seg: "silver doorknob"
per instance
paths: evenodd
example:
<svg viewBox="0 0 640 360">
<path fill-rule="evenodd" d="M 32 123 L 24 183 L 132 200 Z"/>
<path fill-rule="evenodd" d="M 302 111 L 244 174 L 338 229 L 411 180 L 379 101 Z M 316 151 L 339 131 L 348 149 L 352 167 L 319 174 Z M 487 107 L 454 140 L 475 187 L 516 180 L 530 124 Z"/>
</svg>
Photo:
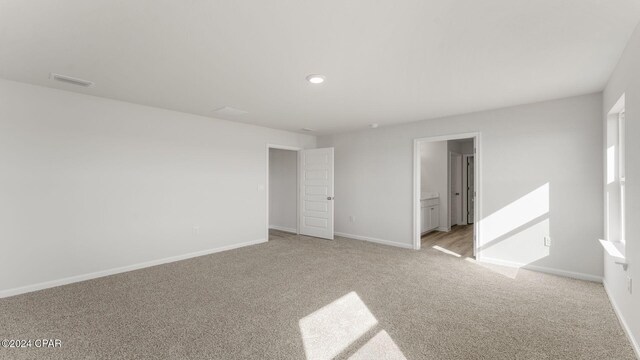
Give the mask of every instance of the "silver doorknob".
<svg viewBox="0 0 640 360">
<path fill-rule="evenodd" d="M 335 198 L 333 197 L 327 197 L 327 200 L 332 200 Z"/>
</svg>

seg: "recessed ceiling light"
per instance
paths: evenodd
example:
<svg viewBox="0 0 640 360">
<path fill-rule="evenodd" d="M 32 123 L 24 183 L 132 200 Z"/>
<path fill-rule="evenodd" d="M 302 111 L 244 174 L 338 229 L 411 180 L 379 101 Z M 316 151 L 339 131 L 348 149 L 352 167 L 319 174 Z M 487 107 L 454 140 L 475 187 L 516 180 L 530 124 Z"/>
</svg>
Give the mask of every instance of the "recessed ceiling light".
<svg viewBox="0 0 640 360">
<path fill-rule="evenodd" d="M 312 75 L 308 75 L 306 78 L 307 81 L 313 84 L 320 84 L 324 82 L 325 81 L 325 77 L 324 75 L 316 74 L 311 74 Z"/>
<path fill-rule="evenodd" d="M 300 130 L 307 132 L 312 132 L 317 130 L 310 128 L 309 128 L 303 128 Z"/>
<path fill-rule="evenodd" d="M 378 128 L 379 125 L 377 123 L 374 123 L 369 125 L 370 127 L 370 128 L 374 129 Z"/>
</svg>

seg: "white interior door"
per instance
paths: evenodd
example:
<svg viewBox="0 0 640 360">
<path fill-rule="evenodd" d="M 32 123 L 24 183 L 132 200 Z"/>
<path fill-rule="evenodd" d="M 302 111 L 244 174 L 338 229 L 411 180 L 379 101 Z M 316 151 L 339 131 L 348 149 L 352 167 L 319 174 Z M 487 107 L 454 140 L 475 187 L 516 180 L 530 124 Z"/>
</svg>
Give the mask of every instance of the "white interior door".
<svg viewBox="0 0 640 360">
<path fill-rule="evenodd" d="M 322 148 L 316 149 L 302 150 L 300 158 L 300 176 L 301 182 L 300 207 L 300 234 L 328 239 L 334 239 L 334 148 Z"/>
</svg>

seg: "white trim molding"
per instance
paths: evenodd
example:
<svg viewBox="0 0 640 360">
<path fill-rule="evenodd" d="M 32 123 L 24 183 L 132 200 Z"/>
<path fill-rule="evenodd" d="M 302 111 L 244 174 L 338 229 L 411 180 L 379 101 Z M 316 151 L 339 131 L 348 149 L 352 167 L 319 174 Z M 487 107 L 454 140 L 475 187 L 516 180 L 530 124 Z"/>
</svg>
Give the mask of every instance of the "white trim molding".
<svg viewBox="0 0 640 360">
<path fill-rule="evenodd" d="M 403 248 L 408 249 L 413 249 L 413 246 L 410 244 L 403 243 L 375 238 L 357 235 L 350 234 L 338 232 L 333 233 L 337 236 L 348 238 L 356 240 L 365 241 L 384 245 Z"/>
<path fill-rule="evenodd" d="M 514 268 L 520 268 L 533 271 L 571 278 L 601 283 L 603 282 L 603 278 L 600 276 L 552 268 L 509 261 L 499 259 L 482 257 L 483 258 L 477 259 L 478 262 L 491 264 Z"/>
<path fill-rule="evenodd" d="M 610 302 L 615 313 L 623 329 L 629 340 L 637 358 L 640 359 L 640 345 L 636 339 L 634 338 L 630 328 L 622 315 L 622 313 L 619 308 L 619 307 L 610 292 L 606 281 L 603 281 L 603 286 Z"/>
<path fill-rule="evenodd" d="M 265 243 L 267 239 L 260 239 L 236 244 L 179 255 L 145 262 L 121 267 L 104 270 L 91 273 L 73 276 L 55 280 L 48 281 L 16 288 L 4 290 L 0 291 L 0 298 L 4 298 L 45 289 L 84 281 L 112 275 L 131 271 L 187 259 L 235 249 L 243 247 Z"/>
</svg>

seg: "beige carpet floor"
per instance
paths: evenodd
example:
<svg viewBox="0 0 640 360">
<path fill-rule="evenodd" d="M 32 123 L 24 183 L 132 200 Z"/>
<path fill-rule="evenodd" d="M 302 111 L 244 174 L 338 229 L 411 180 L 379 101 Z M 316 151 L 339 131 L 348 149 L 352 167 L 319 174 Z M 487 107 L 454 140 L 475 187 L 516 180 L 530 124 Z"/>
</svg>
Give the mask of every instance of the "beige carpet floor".
<svg viewBox="0 0 640 360">
<path fill-rule="evenodd" d="M 0 349 L 0 359 L 302 359 L 308 358 L 413 359 L 633 359 L 634 355 L 600 284 L 564 278 L 522 270 L 508 270 L 480 265 L 469 259 L 455 257 L 432 248 L 414 251 L 340 238 L 330 241 L 276 233 L 267 243 L 13 297 L 0 300 L 0 339 L 61 338 L 63 347 L 52 349 Z"/>
</svg>

